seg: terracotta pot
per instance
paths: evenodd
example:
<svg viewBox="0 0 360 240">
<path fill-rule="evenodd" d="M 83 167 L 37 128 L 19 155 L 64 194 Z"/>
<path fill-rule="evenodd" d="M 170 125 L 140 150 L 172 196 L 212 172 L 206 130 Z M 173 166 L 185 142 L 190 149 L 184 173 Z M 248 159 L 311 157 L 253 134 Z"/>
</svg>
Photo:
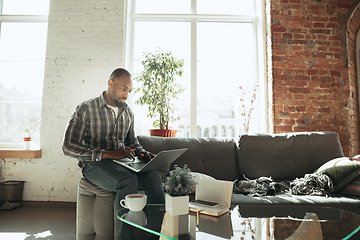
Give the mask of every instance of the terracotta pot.
<svg viewBox="0 0 360 240">
<path fill-rule="evenodd" d="M 150 130 L 150 134 L 151 136 L 168 137 L 176 137 L 177 130 L 163 129 L 150 129 L 149 132 Z"/>
</svg>

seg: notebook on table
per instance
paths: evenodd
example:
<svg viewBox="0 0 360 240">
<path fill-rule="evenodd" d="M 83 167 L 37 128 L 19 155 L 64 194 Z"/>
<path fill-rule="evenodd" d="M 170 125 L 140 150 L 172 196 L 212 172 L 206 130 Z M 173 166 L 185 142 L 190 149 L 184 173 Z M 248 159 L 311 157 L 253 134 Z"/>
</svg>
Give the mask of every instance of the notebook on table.
<svg viewBox="0 0 360 240">
<path fill-rule="evenodd" d="M 180 149 L 166 150 L 160 152 L 153 158 L 149 161 L 148 162 L 140 161 L 137 156 L 134 160 L 128 158 L 124 158 L 116 160 L 113 160 L 114 162 L 131 170 L 135 172 L 143 172 L 155 169 L 159 169 L 169 167 L 172 162 L 174 161 L 185 152 L 188 148 L 184 148 Z"/>
</svg>

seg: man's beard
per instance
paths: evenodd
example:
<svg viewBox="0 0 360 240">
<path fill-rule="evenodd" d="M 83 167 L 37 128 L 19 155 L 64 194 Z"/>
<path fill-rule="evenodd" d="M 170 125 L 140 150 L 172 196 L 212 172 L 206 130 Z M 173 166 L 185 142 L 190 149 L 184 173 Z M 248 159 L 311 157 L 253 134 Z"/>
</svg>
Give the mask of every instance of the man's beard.
<svg viewBox="0 0 360 240">
<path fill-rule="evenodd" d="M 120 101 L 120 99 L 117 99 L 115 102 L 116 106 L 120 109 L 124 107 L 126 105 L 125 102 Z"/>
</svg>

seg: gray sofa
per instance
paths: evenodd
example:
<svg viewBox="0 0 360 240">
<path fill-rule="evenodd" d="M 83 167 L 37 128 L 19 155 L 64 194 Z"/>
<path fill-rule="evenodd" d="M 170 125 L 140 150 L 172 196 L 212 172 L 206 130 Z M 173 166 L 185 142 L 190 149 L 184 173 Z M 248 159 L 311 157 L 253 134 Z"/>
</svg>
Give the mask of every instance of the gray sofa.
<svg viewBox="0 0 360 240">
<path fill-rule="evenodd" d="M 338 135 L 334 132 L 306 132 L 302 133 L 274 134 L 251 134 L 241 135 L 238 140 L 222 140 L 214 138 L 168 138 L 144 136 L 138 136 L 139 143 L 147 150 L 153 153 L 157 153 L 163 150 L 181 148 L 189 148 L 186 152 L 177 159 L 171 166 L 177 165 L 182 167 L 185 163 L 193 172 L 203 173 L 219 180 L 233 181 L 243 174 L 250 179 L 255 179 L 263 176 L 291 180 L 302 177 L 308 173 L 312 173 L 325 163 L 335 158 L 344 157 Z M 248 206 L 249 212 L 255 215 L 260 214 L 262 205 L 266 207 L 267 214 L 272 214 L 267 206 L 274 206 L 274 211 L 278 211 L 279 206 L 283 207 L 298 205 L 313 207 L 318 206 L 327 206 L 351 211 L 360 214 L 360 198 L 340 196 L 306 196 L 283 194 L 272 196 L 253 197 L 241 194 L 233 194 L 232 203 L 235 205 L 240 203 L 242 207 Z M 94 204 L 94 200 L 100 198 L 104 193 L 95 187 L 88 184 L 81 179 L 79 185 L 77 226 L 81 228 L 82 237 L 78 235 L 78 239 L 94 239 L 98 230 L 102 228 L 97 219 L 105 219 L 101 213 L 113 208 L 113 204 Z M 111 218 L 107 222 L 101 221 L 103 225 L 112 225 Z M 84 214 L 91 211 L 91 219 Z M 112 235 L 102 238 L 95 239 L 111 239 Z M 104 194 L 108 199 L 112 194 Z M 83 212 L 82 209 L 89 209 Z"/>
<path fill-rule="evenodd" d="M 302 178 L 305 174 L 313 172 L 325 163 L 333 159 L 344 157 L 338 134 L 334 132 L 301 132 L 296 133 L 276 134 L 249 134 L 241 135 L 237 142 L 234 140 L 221 140 L 214 138 L 167 138 L 143 136 L 138 137 L 140 144 L 149 151 L 156 153 L 162 150 L 188 147 L 188 150 L 173 163 L 180 166 L 187 165 L 194 172 L 200 172 L 211 176 L 219 180 L 223 180 L 234 181 L 243 174 L 250 179 L 256 179 L 263 176 L 270 177 L 277 179 L 293 180 L 297 178 Z M 232 200 L 233 205 L 239 204 L 257 209 L 261 207 L 270 205 L 279 206 L 299 205 L 306 206 L 324 206 L 347 210 L 356 213 L 360 214 L 360 198 L 354 197 L 346 197 L 338 194 L 334 194 L 330 197 L 322 196 L 281 194 L 274 196 L 269 196 L 253 197 L 242 194 L 234 194 Z"/>
</svg>

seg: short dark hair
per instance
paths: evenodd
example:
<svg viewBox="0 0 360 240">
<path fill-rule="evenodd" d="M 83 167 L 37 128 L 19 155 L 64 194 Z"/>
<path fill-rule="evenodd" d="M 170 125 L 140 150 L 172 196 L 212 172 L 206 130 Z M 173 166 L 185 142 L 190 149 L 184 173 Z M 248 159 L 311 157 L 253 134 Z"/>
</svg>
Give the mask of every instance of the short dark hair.
<svg viewBox="0 0 360 240">
<path fill-rule="evenodd" d="M 131 75 L 126 69 L 122 68 L 118 68 L 116 69 L 111 73 L 110 78 L 110 79 L 114 80 L 114 78 L 119 78 L 122 74 L 126 74 L 127 76 L 131 77 Z"/>
</svg>

